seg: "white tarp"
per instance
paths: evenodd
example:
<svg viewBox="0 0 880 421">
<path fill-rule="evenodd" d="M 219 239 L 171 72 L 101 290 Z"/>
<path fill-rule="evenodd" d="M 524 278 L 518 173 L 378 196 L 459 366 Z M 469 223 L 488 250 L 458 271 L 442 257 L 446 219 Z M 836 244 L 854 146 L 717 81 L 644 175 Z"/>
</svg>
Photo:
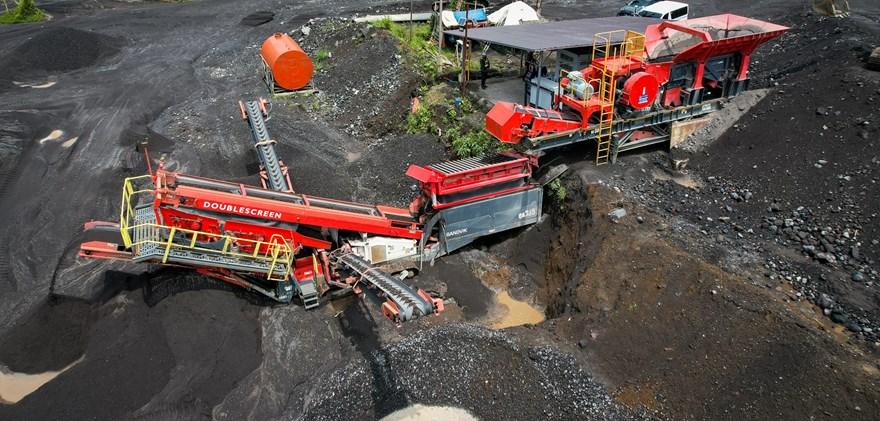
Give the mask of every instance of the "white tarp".
<svg viewBox="0 0 880 421">
<path fill-rule="evenodd" d="M 457 21 L 452 11 L 445 10 L 441 12 L 441 19 L 444 28 L 456 28 L 459 26 Z"/>
<path fill-rule="evenodd" d="M 540 18 L 535 10 L 522 1 L 516 1 L 501 8 L 488 16 L 488 20 L 495 26 L 504 26 L 519 25 L 525 22 L 538 22 Z"/>
</svg>

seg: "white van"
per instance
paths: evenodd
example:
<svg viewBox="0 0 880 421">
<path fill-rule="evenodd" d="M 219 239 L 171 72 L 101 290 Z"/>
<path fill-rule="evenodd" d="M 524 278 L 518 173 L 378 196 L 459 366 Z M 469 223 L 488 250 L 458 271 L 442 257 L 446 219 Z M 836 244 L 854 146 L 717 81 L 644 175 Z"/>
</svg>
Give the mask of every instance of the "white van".
<svg viewBox="0 0 880 421">
<path fill-rule="evenodd" d="M 653 18 L 657 18 L 665 20 L 678 21 L 688 19 L 689 7 L 687 4 L 673 1 L 660 1 L 641 9 L 638 13 L 639 16 Z"/>
</svg>

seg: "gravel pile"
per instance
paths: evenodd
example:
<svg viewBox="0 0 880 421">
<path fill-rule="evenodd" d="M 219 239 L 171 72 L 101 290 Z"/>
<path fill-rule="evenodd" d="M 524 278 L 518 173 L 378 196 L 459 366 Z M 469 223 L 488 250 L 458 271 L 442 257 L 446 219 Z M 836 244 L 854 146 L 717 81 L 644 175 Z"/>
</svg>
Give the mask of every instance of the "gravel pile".
<svg viewBox="0 0 880 421">
<path fill-rule="evenodd" d="M 878 247 L 875 240 L 866 234 L 865 229 L 873 218 L 857 210 L 833 213 L 812 207 L 800 206 L 788 201 L 767 199 L 761 186 L 746 188 L 747 182 L 714 176 L 687 178 L 696 180 L 697 188 L 689 188 L 670 180 L 663 180 L 646 172 L 636 177 L 616 176 L 609 182 L 610 186 L 636 199 L 659 214 L 683 218 L 684 224 L 672 222 L 657 227 L 661 231 L 671 230 L 694 236 L 687 241 L 703 245 L 707 255 L 722 247 L 725 251 L 724 259 L 752 269 L 764 278 L 754 281 L 768 288 L 778 288 L 785 283 L 795 291 L 791 297 L 794 301 L 809 300 L 820 306 L 831 320 L 842 325 L 869 342 L 880 340 L 880 315 L 865 297 L 878 296 L 877 284 L 880 280 L 876 261 L 862 250 Z M 657 165 L 665 168 L 660 173 L 673 171 L 658 159 Z M 823 304 L 819 300 L 823 295 L 833 298 Z M 846 299 L 834 299 L 841 294 L 851 296 Z M 799 253 L 804 258 L 791 258 Z M 779 250 L 791 250 L 780 255 Z"/>
<path fill-rule="evenodd" d="M 373 354 L 369 362 L 359 361 L 329 375 L 317 388 L 324 394 L 322 399 L 307 403 L 302 419 L 367 419 L 376 418 L 414 403 L 450 406 L 466 409 L 481 419 L 507 420 L 512 419 L 600 419 L 604 420 L 649 419 L 644 415 L 631 413 L 614 403 L 603 387 L 594 381 L 590 375 L 579 368 L 574 358 L 548 347 L 524 347 L 506 333 L 466 324 L 448 325 L 417 333 L 401 342 L 384 348 Z M 359 405 L 338 405 L 341 398 Z"/>
</svg>

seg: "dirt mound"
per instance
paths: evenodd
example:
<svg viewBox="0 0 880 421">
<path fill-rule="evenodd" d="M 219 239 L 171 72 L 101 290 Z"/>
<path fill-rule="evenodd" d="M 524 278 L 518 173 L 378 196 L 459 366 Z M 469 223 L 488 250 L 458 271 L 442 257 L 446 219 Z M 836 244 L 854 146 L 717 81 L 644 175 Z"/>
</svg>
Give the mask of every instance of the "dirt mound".
<svg viewBox="0 0 880 421">
<path fill-rule="evenodd" d="M 11 80 L 18 78 L 28 78 L 36 75 L 61 72 L 66 72 L 95 65 L 101 61 L 118 53 L 124 42 L 120 39 L 93 32 L 64 27 L 48 27 L 7 54 L 4 60 L 5 64 L 0 71 L 0 78 Z"/>
<path fill-rule="evenodd" d="M 522 346 L 508 334 L 472 325 L 448 325 L 416 333 L 401 342 L 379 350 L 370 356 L 373 361 L 368 364 L 356 361 L 326 377 L 316 389 L 323 391 L 325 398 L 308 403 L 303 418 L 312 420 L 337 419 L 376 419 L 413 403 L 452 406 L 465 409 L 481 419 L 601 419 L 605 420 L 644 419 L 621 408 L 588 373 L 582 371 L 572 357 L 550 348 Z M 341 406 L 335 397 L 344 397 L 364 405 Z"/>
<path fill-rule="evenodd" d="M 352 178 L 356 180 L 358 191 L 356 200 L 371 203 L 383 203 L 396 206 L 406 207 L 416 195 L 418 182 L 405 174 L 410 164 L 425 165 L 446 161 L 447 157 L 443 146 L 434 135 L 399 135 L 378 140 L 375 144 L 369 146 L 362 156 L 348 170 Z"/>
<path fill-rule="evenodd" d="M 763 240 L 793 251 L 802 259 L 794 259 L 800 268 L 791 270 L 808 278 L 794 286 L 817 303 L 824 292 L 835 302 L 824 306 L 835 320 L 873 340 L 877 338 L 870 328 L 880 325 L 880 293 L 870 284 L 880 281 L 880 225 L 877 218 L 880 213 L 880 183 L 880 157 L 877 153 L 880 122 L 880 73 L 865 70 L 864 58 L 869 45 L 880 33 L 876 28 L 864 28 L 853 20 L 798 18 L 788 24 L 794 27 L 762 60 L 757 81 L 770 86 L 768 96 L 702 154 L 693 155 L 692 164 L 703 176 L 712 177 L 709 187 L 696 207 L 715 217 L 733 218 L 734 226 Z M 727 209 L 719 213 L 717 207 L 703 204 L 722 202 Z M 793 55 L 784 52 L 810 49 L 811 54 Z"/>
<path fill-rule="evenodd" d="M 605 187 L 589 187 L 586 199 L 592 214 L 588 223 L 581 221 L 576 207 L 585 199 L 574 195 L 568 206 L 573 217 L 564 218 L 566 227 L 556 248 L 575 252 L 556 256 L 548 268 L 547 279 L 560 281 L 553 290 L 560 292 L 547 307 L 563 313 L 545 325 L 553 337 L 561 337 L 580 347 L 588 362 L 606 382 L 618 400 L 632 407 L 641 407 L 672 419 L 764 419 L 769 416 L 797 419 L 826 415 L 833 418 L 856 419 L 877 411 L 876 366 L 869 357 L 860 356 L 857 348 L 843 343 L 837 333 L 825 333 L 831 324 L 814 308 L 803 302 L 789 302 L 785 292 L 776 293 L 753 283 L 755 275 L 745 270 L 735 274 L 721 268 L 715 259 L 703 259 L 692 249 L 703 248 L 723 253 L 724 243 L 708 245 L 691 240 L 696 230 L 654 214 L 655 210 L 641 208 Z M 625 207 L 628 215 L 615 223 L 606 214 L 616 207 Z M 682 245 L 677 242 L 679 236 L 687 236 Z"/>
<path fill-rule="evenodd" d="M 410 93 L 418 87 L 418 77 L 405 64 L 396 40 L 389 34 L 378 31 L 368 24 L 356 23 L 341 19 L 326 19 L 313 22 L 304 33 L 302 29 L 296 34 L 301 45 L 315 62 L 316 70 L 313 82 L 320 92 L 314 105 L 321 115 L 348 134 L 381 136 L 403 125 L 403 118 L 409 109 Z"/>
</svg>

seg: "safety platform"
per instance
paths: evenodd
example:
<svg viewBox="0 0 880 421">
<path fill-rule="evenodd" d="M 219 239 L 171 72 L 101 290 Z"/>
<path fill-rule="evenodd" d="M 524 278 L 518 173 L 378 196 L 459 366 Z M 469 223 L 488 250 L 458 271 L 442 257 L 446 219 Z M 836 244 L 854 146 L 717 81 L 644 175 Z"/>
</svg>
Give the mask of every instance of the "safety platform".
<svg viewBox="0 0 880 421">
<path fill-rule="evenodd" d="M 267 242 L 191 230 L 159 224 L 151 202 L 147 200 L 139 204 L 138 195 L 150 194 L 152 190 L 134 190 L 134 179 L 127 179 L 125 185 L 120 221 L 120 230 L 125 248 L 131 250 L 133 262 L 175 263 L 200 267 L 216 267 L 263 275 L 267 281 L 285 282 L 290 274 L 293 257 L 293 251 L 282 237 Z M 254 249 L 246 252 L 242 248 Z"/>
</svg>

